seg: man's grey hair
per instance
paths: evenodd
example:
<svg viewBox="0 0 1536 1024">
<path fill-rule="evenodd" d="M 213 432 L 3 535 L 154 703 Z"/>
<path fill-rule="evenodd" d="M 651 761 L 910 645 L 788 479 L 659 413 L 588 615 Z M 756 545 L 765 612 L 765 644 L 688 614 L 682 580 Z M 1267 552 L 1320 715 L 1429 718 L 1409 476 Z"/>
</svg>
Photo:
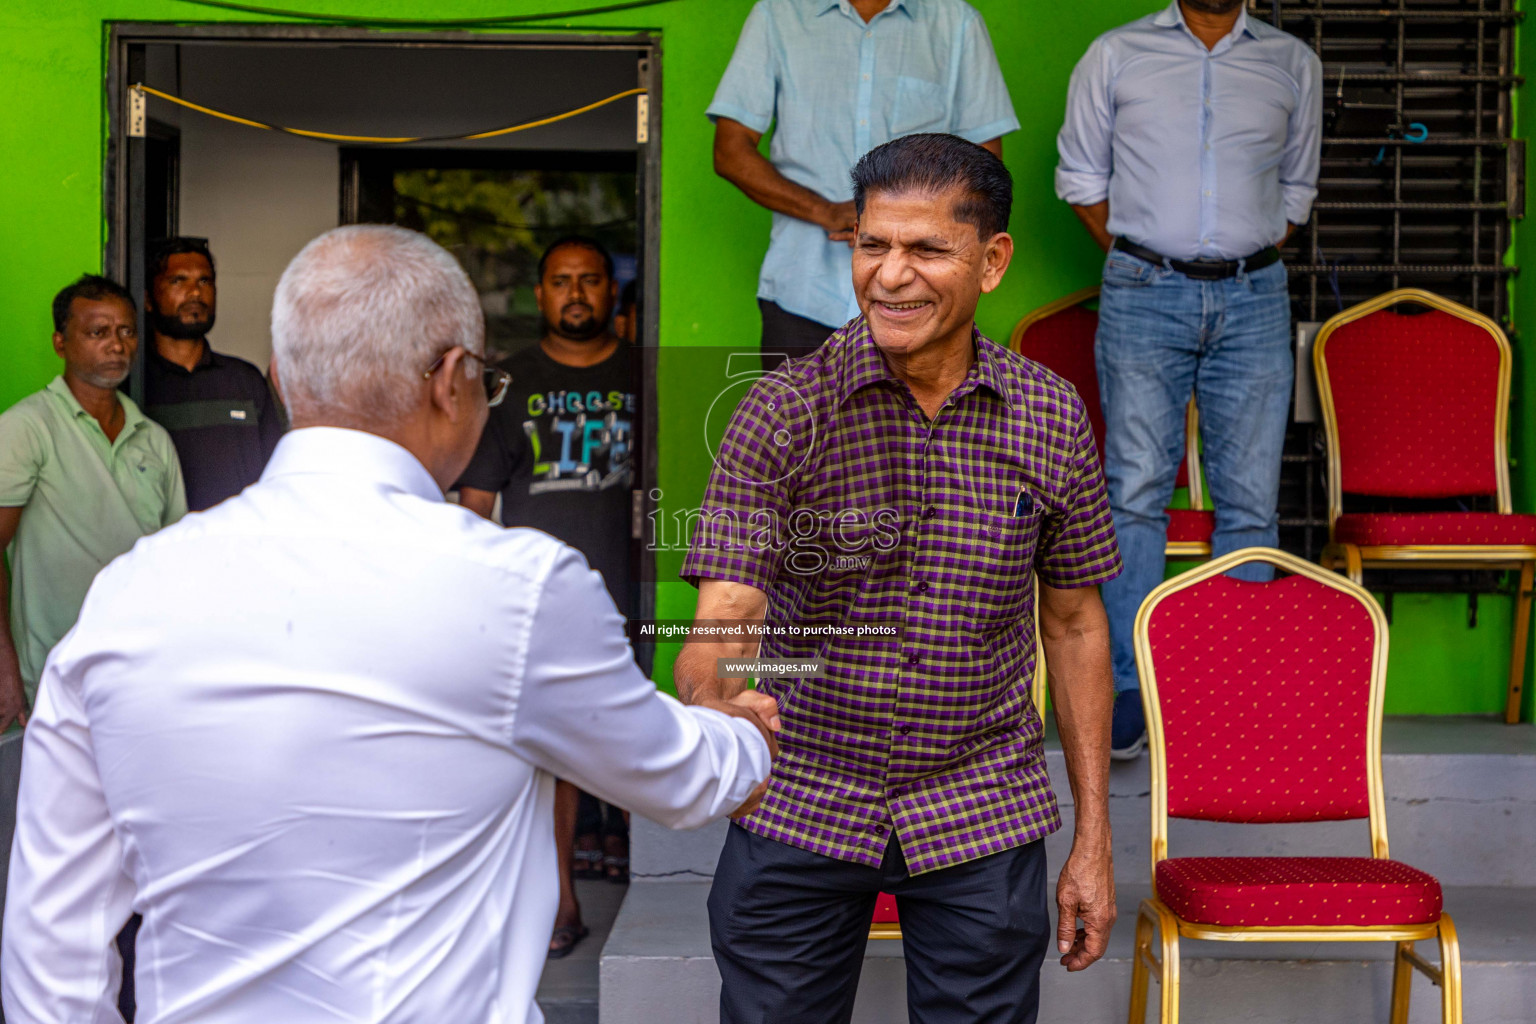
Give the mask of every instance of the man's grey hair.
<svg viewBox="0 0 1536 1024">
<path fill-rule="evenodd" d="M 408 417 L 425 395 L 423 375 L 432 362 L 456 344 L 478 355 L 484 355 L 484 315 L 472 282 L 452 255 L 423 234 L 384 224 L 336 227 L 312 240 L 291 260 L 276 288 L 271 321 L 274 366 L 290 412 L 295 421 L 337 420 L 386 425 Z M 481 372 L 475 360 L 464 360 L 467 377 Z"/>
</svg>

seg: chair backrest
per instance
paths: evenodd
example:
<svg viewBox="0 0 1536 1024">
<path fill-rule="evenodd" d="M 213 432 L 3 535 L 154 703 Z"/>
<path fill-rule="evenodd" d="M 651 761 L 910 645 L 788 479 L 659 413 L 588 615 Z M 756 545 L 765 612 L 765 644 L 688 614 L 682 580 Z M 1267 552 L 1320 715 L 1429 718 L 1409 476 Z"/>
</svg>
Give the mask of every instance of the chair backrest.
<svg viewBox="0 0 1536 1024">
<path fill-rule="evenodd" d="M 1100 288 L 1091 287 L 1056 300 L 1026 315 L 1015 326 L 1010 339 L 1010 348 L 1058 374 L 1074 386 L 1085 404 L 1097 450 L 1102 462 L 1106 429 L 1097 374 L 1094 344 L 1098 325 L 1098 312 L 1084 305 L 1098 297 Z M 1198 466 L 1198 420 L 1192 400 L 1186 411 L 1186 454 L 1178 469 L 1176 486 L 1189 487 L 1191 508 L 1204 509 L 1203 479 Z"/>
<path fill-rule="evenodd" d="M 1065 297 L 1026 315 L 1014 329 L 1010 342 L 1013 350 L 1057 373 L 1076 388 L 1086 407 L 1096 446 L 1102 461 L 1104 449 L 1105 428 L 1094 351 L 1099 314 L 1083 304 L 1097 298 L 1099 288 L 1089 288 Z"/>
<path fill-rule="evenodd" d="M 1501 513 L 1510 511 L 1505 437 L 1510 377 L 1510 346 L 1503 332 L 1493 321 L 1472 310 L 1420 289 L 1398 289 L 1342 312 L 1322 325 L 1312 351 L 1328 441 L 1331 520 L 1341 513 L 1343 493 L 1391 497 L 1442 498 L 1471 495 L 1494 495 Z M 1411 316 L 1393 309 L 1406 302 L 1429 308 Z"/>
<path fill-rule="evenodd" d="M 1158 586 L 1144 602 L 1135 623 L 1135 644 L 1152 750 L 1153 863 L 1166 856 L 1167 817 L 1264 824 L 1369 818 L 1375 856 L 1387 855 L 1380 769 L 1380 729 L 1388 628 L 1379 606 L 1367 592 L 1341 576 L 1275 549 L 1248 548 L 1209 562 Z M 1242 581 L 1223 575 L 1237 565 L 1265 562 L 1292 574 L 1264 584 Z"/>
</svg>

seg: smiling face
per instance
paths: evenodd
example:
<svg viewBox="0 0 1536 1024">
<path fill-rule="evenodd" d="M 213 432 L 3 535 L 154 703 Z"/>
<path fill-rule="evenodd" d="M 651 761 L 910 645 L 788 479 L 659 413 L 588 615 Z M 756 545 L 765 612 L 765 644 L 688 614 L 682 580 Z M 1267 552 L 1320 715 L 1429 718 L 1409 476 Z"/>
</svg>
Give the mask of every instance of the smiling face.
<svg viewBox="0 0 1536 1024">
<path fill-rule="evenodd" d="M 1001 280 L 1012 254 L 1012 238 L 1004 232 L 982 240 L 975 225 L 956 219 L 955 210 L 964 195 L 957 189 L 935 194 L 927 191 L 870 192 L 866 196 L 853 255 L 853 278 L 856 295 L 877 346 L 888 356 L 913 356 L 926 349 L 968 342 L 980 294 L 993 290 Z"/>
</svg>

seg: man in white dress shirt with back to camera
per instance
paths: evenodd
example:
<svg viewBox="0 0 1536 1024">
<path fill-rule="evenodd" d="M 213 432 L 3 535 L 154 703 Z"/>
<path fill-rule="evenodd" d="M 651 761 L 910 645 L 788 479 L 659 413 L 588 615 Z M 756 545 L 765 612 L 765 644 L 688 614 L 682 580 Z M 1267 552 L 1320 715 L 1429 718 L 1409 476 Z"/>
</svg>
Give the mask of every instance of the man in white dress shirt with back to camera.
<svg viewBox="0 0 1536 1024">
<path fill-rule="evenodd" d="M 700 710 L 659 694 L 634 664 L 618 614 L 600 579 L 574 550 L 535 530 L 504 530 L 442 499 L 475 450 L 489 407 L 505 389 L 506 377 L 483 366 L 483 318 L 474 288 L 450 255 L 423 236 L 388 226 L 351 226 L 317 237 L 290 263 L 279 284 L 273 308 L 274 370 L 297 428 L 282 440 L 259 483 L 235 498 L 142 541 L 97 576 L 76 626 L 49 657 L 27 735 L 0 966 L 6 1020 L 12 1024 L 114 1021 L 118 961 L 112 938 L 134 910 L 142 914 L 136 988 L 139 1022 L 540 1022 L 535 994 L 556 907 L 554 776 L 673 827 L 694 827 L 754 805 L 769 767 L 776 708 L 765 695 Z"/>
</svg>

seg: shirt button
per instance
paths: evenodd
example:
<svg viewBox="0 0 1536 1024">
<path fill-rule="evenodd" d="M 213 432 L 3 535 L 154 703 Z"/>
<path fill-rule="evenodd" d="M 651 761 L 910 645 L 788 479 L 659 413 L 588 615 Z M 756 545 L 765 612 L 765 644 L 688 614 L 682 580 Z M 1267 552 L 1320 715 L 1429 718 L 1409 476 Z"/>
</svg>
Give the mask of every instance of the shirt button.
<svg viewBox="0 0 1536 1024">
<path fill-rule="evenodd" d="M 916 584 L 914 589 L 919 593 L 926 592 L 929 588 L 929 584 L 925 581 Z"/>
<path fill-rule="evenodd" d="M 913 653 L 908 655 L 907 659 L 909 664 L 914 665 L 918 664 L 920 661 L 920 655 Z"/>
<path fill-rule="evenodd" d="M 862 118 L 859 122 L 861 126 L 866 126 L 867 124 L 867 120 L 863 119 Z"/>
<path fill-rule="evenodd" d="M 884 825 L 875 825 L 872 830 L 876 835 L 884 835 L 886 830 Z"/>
<path fill-rule="evenodd" d="M 930 505 L 923 510 L 923 519 L 931 519 L 936 517 L 937 513 L 936 506 Z"/>
<path fill-rule="evenodd" d="M 872 77 L 868 74 L 864 74 L 862 77 L 864 81 L 869 81 Z"/>
<path fill-rule="evenodd" d="M 1208 189 L 1204 191 L 1204 195 L 1208 197 L 1212 195 L 1212 191 Z"/>
<path fill-rule="evenodd" d="M 899 733 L 904 736 L 909 735 L 911 731 L 910 726 L 900 726 Z"/>
</svg>

